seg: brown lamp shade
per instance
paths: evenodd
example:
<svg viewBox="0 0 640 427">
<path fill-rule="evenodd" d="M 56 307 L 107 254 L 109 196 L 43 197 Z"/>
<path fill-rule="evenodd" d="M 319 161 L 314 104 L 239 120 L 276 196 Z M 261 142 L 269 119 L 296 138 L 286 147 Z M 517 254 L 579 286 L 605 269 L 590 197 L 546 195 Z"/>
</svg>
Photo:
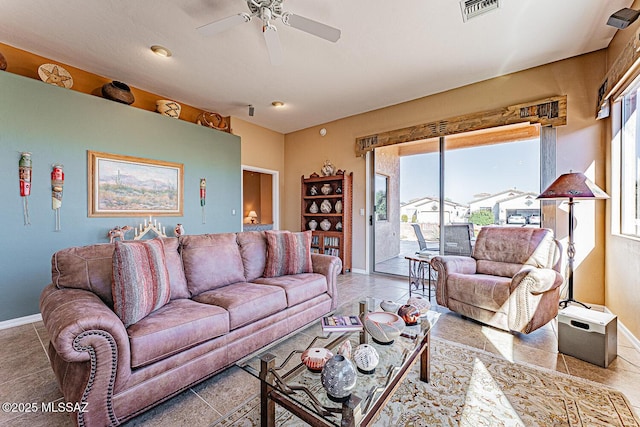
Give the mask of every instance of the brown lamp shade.
<svg viewBox="0 0 640 427">
<path fill-rule="evenodd" d="M 572 198 L 589 199 L 605 199 L 610 197 L 605 192 L 592 182 L 581 172 L 570 172 L 559 176 L 552 184 L 537 197 L 537 199 L 568 199 Z"/>
</svg>

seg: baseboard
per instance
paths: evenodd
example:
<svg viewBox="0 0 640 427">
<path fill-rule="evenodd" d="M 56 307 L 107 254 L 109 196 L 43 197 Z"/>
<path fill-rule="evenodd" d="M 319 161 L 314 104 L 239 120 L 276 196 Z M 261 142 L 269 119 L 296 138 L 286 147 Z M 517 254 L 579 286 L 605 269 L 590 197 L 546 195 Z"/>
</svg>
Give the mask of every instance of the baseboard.
<svg viewBox="0 0 640 427">
<path fill-rule="evenodd" d="M 368 275 L 369 274 L 366 270 L 362 269 L 352 269 L 351 272 L 354 273 L 363 274 Z"/>
<path fill-rule="evenodd" d="M 42 320 L 42 315 L 39 313 L 33 315 L 12 319 L 0 322 L 0 330 L 6 329 L 27 324 L 37 322 Z"/>
<path fill-rule="evenodd" d="M 640 352 L 640 340 L 632 334 L 630 330 L 626 327 L 625 327 L 623 323 L 618 319 L 617 326 L 618 330 L 621 331 L 630 342 L 635 349 Z M 612 313 L 605 305 L 604 310 L 607 313 L 614 314 L 616 313 Z"/>
</svg>

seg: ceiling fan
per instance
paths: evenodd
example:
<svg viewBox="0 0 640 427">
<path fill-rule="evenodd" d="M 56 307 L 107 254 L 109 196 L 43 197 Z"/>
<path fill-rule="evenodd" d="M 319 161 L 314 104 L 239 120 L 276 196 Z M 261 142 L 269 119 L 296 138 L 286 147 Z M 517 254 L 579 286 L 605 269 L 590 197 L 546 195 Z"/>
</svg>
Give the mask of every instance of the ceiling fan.
<svg viewBox="0 0 640 427">
<path fill-rule="evenodd" d="M 322 23 L 288 12 L 283 12 L 282 7 L 283 0 L 246 0 L 250 13 L 241 13 L 224 18 L 202 26 L 196 29 L 203 35 L 210 36 L 217 34 L 240 24 L 248 22 L 254 17 L 260 18 L 263 24 L 262 29 L 271 63 L 278 66 L 282 61 L 282 50 L 276 27 L 272 24 L 272 20 L 280 19 L 284 24 L 332 42 L 336 42 L 341 36 L 340 30 Z"/>
</svg>

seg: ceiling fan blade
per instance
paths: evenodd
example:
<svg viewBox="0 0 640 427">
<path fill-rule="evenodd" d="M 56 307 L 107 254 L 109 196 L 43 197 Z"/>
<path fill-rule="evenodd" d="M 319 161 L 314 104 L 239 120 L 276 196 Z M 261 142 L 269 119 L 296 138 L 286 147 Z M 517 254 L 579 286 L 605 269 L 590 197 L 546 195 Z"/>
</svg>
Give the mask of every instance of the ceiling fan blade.
<svg viewBox="0 0 640 427">
<path fill-rule="evenodd" d="M 276 27 L 269 24 L 263 25 L 263 32 L 269 55 L 272 65 L 281 65 L 283 57 L 281 44 L 279 38 Z"/>
<path fill-rule="evenodd" d="M 197 28 L 197 31 L 206 36 L 212 36 L 227 30 L 233 27 L 242 23 L 248 22 L 251 20 L 251 16 L 245 13 L 239 13 L 239 14 L 230 16 L 213 22 L 202 26 Z"/>
<path fill-rule="evenodd" d="M 282 16 L 282 21 L 287 25 L 332 42 L 337 42 L 341 35 L 341 30 L 301 16 L 289 12 L 285 12 Z"/>
</svg>

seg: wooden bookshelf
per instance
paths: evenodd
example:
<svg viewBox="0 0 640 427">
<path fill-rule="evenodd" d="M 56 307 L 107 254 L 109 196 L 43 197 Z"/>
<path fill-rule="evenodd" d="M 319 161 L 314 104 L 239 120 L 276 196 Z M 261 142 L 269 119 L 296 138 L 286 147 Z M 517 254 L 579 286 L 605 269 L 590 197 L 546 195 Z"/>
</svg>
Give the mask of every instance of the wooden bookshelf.
<svg viewBox="0 0 640 427">
<path fill-rule="evenodd" d="M 310 223 L 314 219 L 318 225 L 313 233 L 311 252 L 337 256 L 341 258 L 343 265 L 343 272 L 351 272 L 352 228 L 352 187 L 353 173 L 337 174 L 339 175 L 301 177 L 301 229 L 304 231 L 312 229 Z M 330 205 L 330 211 L 322 213 L 321 208 L 323 203 Z M 330 224 L 328 230 L 323 230 L 321 226 L 323 221 Z M 338 200 L 342 205 L 342 209 L 335 210 Z M 331 188 L 330 192 L 323 194 L 322 188 Z M 312 212 L 312 207 L 315 202 L 317 209 L 317 213 Z"/>
</svg>

